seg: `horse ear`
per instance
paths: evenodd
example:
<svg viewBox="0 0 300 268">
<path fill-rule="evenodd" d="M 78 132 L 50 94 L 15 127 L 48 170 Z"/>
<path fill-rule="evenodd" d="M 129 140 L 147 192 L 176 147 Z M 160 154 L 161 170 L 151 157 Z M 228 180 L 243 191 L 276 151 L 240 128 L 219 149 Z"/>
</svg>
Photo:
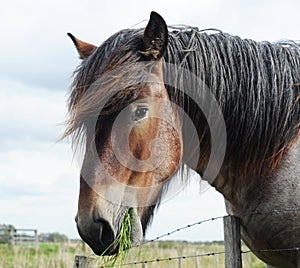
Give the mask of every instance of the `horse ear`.
<svg viewBox="0 0 300 268">
<path fill-rule="evenodd" d="M 70 33 L 68 33 L 66 34 L 70 37 L 74 44 L 79 54 L 81 59 L 84 59 L 90 56 L 97 47 L 96 46 L 82 41 L 77 38 Z"/>
<path fill-rule="evenodd" d="M 162 17 L 157 13 L 152 11 L 150 17 L 150 19 L 145 29 L 144 34 L 143 41 L 144 39 L 144 46 L 145 50 L 142 54 L 155 60 L 160 59 L 163 55 L 167 47 L 168 39 L 168 29 L 166 23 Z"/>
</svg>

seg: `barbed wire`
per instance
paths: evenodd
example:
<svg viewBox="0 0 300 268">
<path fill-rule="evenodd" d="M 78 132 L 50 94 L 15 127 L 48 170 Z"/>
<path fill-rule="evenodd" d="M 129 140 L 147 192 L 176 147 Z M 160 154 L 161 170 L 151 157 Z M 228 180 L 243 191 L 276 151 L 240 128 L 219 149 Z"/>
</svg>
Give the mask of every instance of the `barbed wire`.
<svg viewBox="0 0 300 268">
<path fill-rule="evenodd" d="M 119 265 L 119 267 L 132 265 L 145 264 L 160 262 L 168 261 L 172 261 L 182 259 L 184 259 L 182 260 L 194 258 L 207 257 L 221 255 L 225 255 L 225 251 L 218 251 L 220 252 L 216 252 L 202 253 L 193 255 L 181 256 L 176 256 L 164 258 L 159 258 L 146 260 L 130 262 L 122 264 Z M 289 248 L 273 249 L 269 249 L 251 250 L 241 251 L 241 254 L 257 253 L 262 252 L 273 252 L 292 251 L 300 251 L 300 247 L 295 247 L 293 248 Z"/>
<path fill-rule="evenodd" d="M 148 260 L 144 260 L 142 261 L 125 263 L 120 265 L 121 266 L 135 265 L 142 264 L 152 263 L 156 262 L 171 261 L 181 259 L 187 259 L 200 257 L 204 257 L 220 255 L 225 254 L 225 251 L 220 251 L 222 252 L 214 252 L 198 254 L 193 255 L 181 256 L 177 256 L 165 258 L 160 258 Z"/>
<path fill-rule="evenodd" d="M 169 236 L 173 234 L 183 230 L 188 229 L 197 225 L 200 225 L 204 223 L 221 219 L 226 216 L 217 216 L 219 217 L 215 217 L 207 219 L 190 224 L 187 225 L 179 228 L 175 229 L 174 230 L 156 237 L 156 238 L 151 239 L 144 242 L 139 245 L 138 245 L 134 247 L 139 247 L 144 245 L 147 244 L 154 242 L 164 237 Z"/>
<path fill-rule="evenodd" d="M 213 252 L 197 254 L 193 255 L 181 256 L 176 256 L 164 258 L 159 258 L 147 260 L 132 262 L 125 263 L 118 266 L 125 266 L 143 264 L 152 263 L 157 262 L 170 261 L 181 259 L 186 259 L 202 257 L 207 257 L 211 256 L 224 255 L 226 251 L 220 251 L 218 252 Z M 273 252 L 292 251 L 300 251 L 300 247 L 295 247 L 293 248 L 289 248 L 273 249 L 269 249 L 251 250 L 241 251 L 241 254 L 257 253 L 262 252 Z"/>
</svg>

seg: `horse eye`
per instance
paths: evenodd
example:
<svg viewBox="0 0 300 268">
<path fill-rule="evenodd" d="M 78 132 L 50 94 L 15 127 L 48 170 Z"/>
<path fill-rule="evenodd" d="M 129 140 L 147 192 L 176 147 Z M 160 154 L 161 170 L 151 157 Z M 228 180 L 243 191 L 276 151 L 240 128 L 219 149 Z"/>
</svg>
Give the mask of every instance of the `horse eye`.
<svg viewBox="0 0 300 268">
<path fill-rule="evenodd" d="M 136 121 L 140 120 L 146 117 L 146 116 L 148 112 L 148 108 L 146 107 L 137 107 L 137 108 L 134 112 L 133 116 L 133 120 Z"/>
</svg>

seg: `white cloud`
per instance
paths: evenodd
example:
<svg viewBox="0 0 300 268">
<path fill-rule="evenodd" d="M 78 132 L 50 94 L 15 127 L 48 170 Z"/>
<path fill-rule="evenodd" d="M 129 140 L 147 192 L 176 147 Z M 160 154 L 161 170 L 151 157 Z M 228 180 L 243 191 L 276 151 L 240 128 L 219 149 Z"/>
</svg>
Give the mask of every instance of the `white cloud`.
<svg viewBox="0 0 300 268">
<path fill-rule="evenodd" d="M 0 79 L 0 120 L 1 136 L 0 147 L 7 145 L 10 140 L 12 146 L 16 146 L 15 142 L 19 140 L 46 140 L 54 142 L 59 139 L 59 133 L 62 134 L 63 130 L 63 125 L 67 111 L 66 108 L 66 93 L 59 91 L 51 91 L 44 88 L 32 88 L 18 82 Z"/>
<path fill-rule="evenodd" d="M 238 35 L 244 38 L 251 38 L 261 42 L 261 40 L 276 41 L 282 39 L 299 39 L 298 23 L 296 19 L 298 11 L 300 7 L 300 2 L 295 0 L 282 1 L 278 0 L 252 1 L 229 0 L 227 1 L 221 1 L 218 9 L 214 12 L 211 15 L 210 27 L 216 27 L 224 31 L 234 35 Z"/>
</svg>

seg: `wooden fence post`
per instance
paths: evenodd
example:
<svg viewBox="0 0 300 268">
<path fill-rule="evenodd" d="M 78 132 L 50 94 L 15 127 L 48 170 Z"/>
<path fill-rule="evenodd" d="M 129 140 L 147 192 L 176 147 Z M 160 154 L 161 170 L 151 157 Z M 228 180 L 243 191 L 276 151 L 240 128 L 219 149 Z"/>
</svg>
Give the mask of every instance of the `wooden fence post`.
<svg viewBox="0 0 300 268">
<path fill-rule="evenodd" d="M 34 242 L 35 248 L 34 246 L 36 253 L 38 251 L 39 247 L 39 238 L 37 230 L 34 230 Z"/>
<path fill-rule="evenodd" d="M 196 264 L 195 262 L 196 265 L 195 268 L 200 268 L 200 258 L 198 257 L 196 257 L 195 260 Z M 196 255 L 198 255 L 199 254 L 197 250 L 195 254 Z"/>
<path fill-rule="evenodd" d="M 225 216 L 223 219 L 224 227 L 224 231 L 225 253 L 225 268 L 242 268 L 241 247 L 240 226 L 240 222 L 239 218 L 232 216 Z"/>
<path fill-rule="evenodd" d="M 181 258 L 178 258 L 178 268 L 181 268 Z"/>
<path fill-rule="evenodd" d="M 15 229 L 11 228 L 9 231 L 10 235 L 9 243 L 12 245 L 15 245 L 15 236 L 14 238 L 15 234 Z"/>
<path fill-rule="evenodd" d="M 75 258 L 74 264 L 73 268 L 96 268 L 98 267 L 96 259 L 84 256 L 80 256 L 76 255 Z"/>
</svg>

